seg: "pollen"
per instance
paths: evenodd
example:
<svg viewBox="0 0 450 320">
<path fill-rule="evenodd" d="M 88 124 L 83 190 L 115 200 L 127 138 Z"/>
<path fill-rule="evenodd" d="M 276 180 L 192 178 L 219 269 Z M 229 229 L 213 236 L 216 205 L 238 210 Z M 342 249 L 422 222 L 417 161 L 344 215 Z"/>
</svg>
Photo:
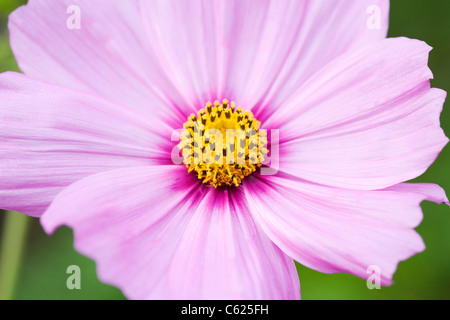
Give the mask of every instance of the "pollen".
<svg viewBox="0 0 450 320">
<path fill-rule="evenodd" d="M 267 131 L 260 129 L 261 123 L 254 118 L 253 114 L 249 111 L 244 112 L 241 107 L 236 108 L 236 104 L 224 99 L 222 103 L 215 101 L 214 103 L 208 102 L 205 107 L 196 114 L 191 114 L 185 123 L 178 147 L 182 150 L 183 161 L 189 172 L 195 172 L 200 180 L 216 188 L 222 186 L 239 186 L 245 177 L 255 172 L 262 164 L 267 156 Z"/>
</svg>

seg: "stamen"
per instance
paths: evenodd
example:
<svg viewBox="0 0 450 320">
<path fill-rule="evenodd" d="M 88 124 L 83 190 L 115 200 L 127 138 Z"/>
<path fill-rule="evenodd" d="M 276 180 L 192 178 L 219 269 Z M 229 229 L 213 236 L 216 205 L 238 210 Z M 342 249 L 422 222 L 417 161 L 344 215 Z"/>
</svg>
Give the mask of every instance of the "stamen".
<svg viewBox="0 0 450 320">
<path fill-rule="evenodd" d="M 241 107 L 236 108 L 236 104 L 224 99 L 221 105 L 218 101 L 206 103 L 205 109 L 198 110 L 197 116 L 192 113 L 184 125 L 184 130 L 178 146 L 182 151 L 184 162 L 190 172 L 195 171 L 199 179 L 203 180 L 203 183 L 208 183 L 216 188 L 220 186 L 239 186 L 244 178 L 257 170 L 261 165 L 268 153 L 267 144 L 267 134 L 264 130 L 259 131 L 260 122 L 255 119 L 252 113 L 248 111 L 244 113 Z"/>
</svg>

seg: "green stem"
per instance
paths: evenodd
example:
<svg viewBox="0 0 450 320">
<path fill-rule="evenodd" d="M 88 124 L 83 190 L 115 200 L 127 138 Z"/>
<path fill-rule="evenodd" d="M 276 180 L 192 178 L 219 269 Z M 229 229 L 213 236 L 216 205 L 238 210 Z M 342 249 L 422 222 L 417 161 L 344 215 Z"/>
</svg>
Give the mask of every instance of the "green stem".
<svg viewBox="0 0 450 320">
<path fill-rule="evenodd" d="M 17 282 L 26 239 L 29 218 L 26 215 L 15 212 L 7 212 L 5 215 L 5 222 L 2 234 L 0 253 L 0 300 L 9 300 L 13 299 L 14 291 Z"/>
</svg>

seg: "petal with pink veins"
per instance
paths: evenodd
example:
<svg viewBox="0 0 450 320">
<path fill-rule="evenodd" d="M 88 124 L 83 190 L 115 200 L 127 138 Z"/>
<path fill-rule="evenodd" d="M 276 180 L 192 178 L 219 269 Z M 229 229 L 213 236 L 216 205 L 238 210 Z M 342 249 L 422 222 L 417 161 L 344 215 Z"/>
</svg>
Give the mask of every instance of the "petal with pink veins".
<svg viewBox="0 0 450 320">
<path fill-rule="evenodd" d="M 385 38 L 388 30 L 389 0 L 358 0 L 351 3 L 347 0 L 285 0 L 225 0 L 155 0 L 149 1 L 91 0 L 30 0 L 27 6 L 21 7 L 11 15 L 9 26 L 12 48 L 22 70 L 28 75 L 78 89 L 99 94 L 111 100 L 154 112 L 164 109 L 171 110 L 174 117 L 182 118 L 204 106 L 206 101 L 227 98 L 253 110 L 263 120 L 290 96 L 308 78 L 338 56 L 351 50 Z M 77 4 L 81 13 L 81 28 L 73 31 L 65 26 L 70 16 L 66 9 Z M 380 21 L 372 28 L 367 25 L 374 16 Z"/>
<path fill-rule="evenodd" d="M 287 254 L 305 266 L 324 273 L 350 273 L 363 278 L 368 278 L 367 270 L 371 265 L 381 268 L 381 285 L 390 285 L 398 263 L 424 250 L 425 246 L 421 237 L 414 229 L 422 221 L 421 201 L 426 200 L 449 203 L 445 193 L 439 186 L 431 184 L 402 184 L 383 190 L 371 191 L 339 189 L 314 184 L 288 176 L 267 176 L 258 178 L 253 177 L 244 183 L 244 189 L 252 216 L 275 244 Z"/>
<path fill-rule="evenodd" d="M 301 87 L 295 95 L 262 125 L 267 128 L 280 129 L 280 171 L 314 182 L 331 186 L 355 189 L 381 189 L 419 176 L 433 163 L 448 140 L 440 126 L 439 118 L 447 94 L 439 89 L 430 88 L 429 79 L 433 76 L 427 65 L 428 54 L 430 47 L 420 41 L 403 38 L 396 38 L 381 41 L 360 51 L 342 57 L 330 64 Z"/>
<path fill-rule="evenodd" d="M 167 75 L 184 96 L 196 106 L 203 106 L 206 101 L 224 98 L 235 101 L 247 109 L 255 107 L 253 111 L 263 120 L 294 92 L 296 88 L 324 66 L 338 56 L 348 51 L 385 38 L 387 33 L 389 9 L 389 0 L 360 0 L 356 1 L 340 0 L 331 1 L 321 0 L 260 0 L 256 1 L 248 0 L 153 0 L 141 2 L 143 20 L 147 30 L 149 42 L 157 59 L 166 71 Z M 380 24 L 376 28 L 369 28 L 367 22 L 372 14 L 379 14 Z M 375 6 L 377 13 L 371 13 Z"/>
<path fill-rule="evenodd" d="M 239 194 L 230 195 L 227 191 L 220 191 L 202 186 L 195 176 L 188 175 L 184 166 L 152 166 L 120 169 L 91 176 L 75 183 L 60 193 L 42 217 L 41 222 L 46 232 L 51 233 L 59 226 L 66 225 L 74 229 L 75 249 L 97 261 L 99 279 L 121 288 L 127 297 L 134 299 L 296 299 L 300 297 L 298 277 L 294 262 L 275 246 L 254 222 Z"/>
<path fill-rule="evenodd" d="M 134 0 L 127 1 L 119 0 L 29 0 L 27 5 L 21 7 L 10 15 L 9 28 L 12 49 L 22 71 L 30 76 L 68 87 L 99 95 L 108 99 L 134 108 L 181 121 L 190 113 L 185 107 L 189 105 L 183 98 L 166 76 L 163 66 L 158 65 L 149 46 L 140 13 L 139 2 Z M 67 23 L 75 13 L 67 9 L 73 6 L 78 6 L 80 15 L 80 29 L 69 29 Z"/>
<path fill-rule="evenodd" d="M 89 95 L 32 79 L 20 74 L 12 73 L 3 73 L 0 77 L 0 209 L 15 210 L 34 216 L 40 216 L 61 189 L 86 176 L 100 172 L 124 167 L 139 166 L 156 163 L 169 163 L 172 145 L 170 126 L 154 119 L 151 115 Z"/>
</svg>

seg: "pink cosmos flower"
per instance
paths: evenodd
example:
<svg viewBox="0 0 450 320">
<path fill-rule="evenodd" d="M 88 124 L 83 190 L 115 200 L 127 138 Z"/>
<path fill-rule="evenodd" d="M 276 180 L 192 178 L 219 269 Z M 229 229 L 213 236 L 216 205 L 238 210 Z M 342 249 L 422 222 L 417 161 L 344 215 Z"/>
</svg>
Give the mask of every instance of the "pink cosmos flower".
<svg viewBox="0 0 450 320">
<path fill-rule="evenodd" d="M 390 285 L 398 263 L 425 249 L 423 241 L 414 229 L 423 218 L 419 204 L 424 200 L 449 203 L 444 192 L 438 185 L 403 183 L 424 173 L 448 141 L 439 125 L 439 116 L 447 93 L 430 87 L 431 73 L 427 66 L 429 46 L 420 41 L 403 38 L 387 39 L 389 2 L 382 0 L 333 1 L 161 0 L 143 1 L 99 0 L 32 0 L 10 16 L 11 45 L 23 74 L 10 73 L 0 74 L 0 207 L 38 217 L 48 234 L 63 224 L 73 228 L 75 248 L 96 261 L 100 280 L 121 288 L 127 297 L 137 299 L 223 299 L 299 299 L 300 287 L 294 261 L 324 273 L 347 272 L 366 279 L 368 265 L 381 268 L 381 285 Z M 191 115 L 214 100 L 227 99 L 252 112 L 245 121 L 259 120 L 262 128 L 280 130 L 278 174 L 262 176 L 257 169 L 232 186 L 225 185 L 212 187 L 182 165 L 172 163 L 171 154 L 178 142 L 171 139 L 173 129 L 181 129 Z M 66 20 L 81 18 L 73 29 Z M 230 179 L 241 176 L 230 172 Z"/>
</svg>

